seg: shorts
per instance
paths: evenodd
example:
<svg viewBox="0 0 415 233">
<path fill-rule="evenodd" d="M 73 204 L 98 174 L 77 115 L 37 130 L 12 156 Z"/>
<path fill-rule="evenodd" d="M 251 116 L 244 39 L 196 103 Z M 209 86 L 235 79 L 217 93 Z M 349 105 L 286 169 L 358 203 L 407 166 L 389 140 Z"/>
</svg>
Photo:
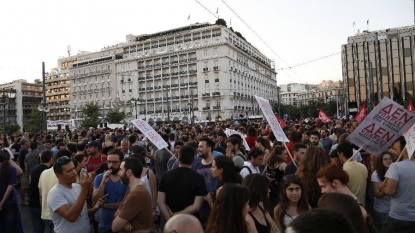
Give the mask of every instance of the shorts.
<svg viewBox="0 0 415 233">
<path fill-rule="evenodd" d="M 25 189 L 29 188 L 29 184 L 30 184 L 29 180 L 29 176 L 22 175 L 21 178 L 21 188 L 24 189 Z"/>
</svg>

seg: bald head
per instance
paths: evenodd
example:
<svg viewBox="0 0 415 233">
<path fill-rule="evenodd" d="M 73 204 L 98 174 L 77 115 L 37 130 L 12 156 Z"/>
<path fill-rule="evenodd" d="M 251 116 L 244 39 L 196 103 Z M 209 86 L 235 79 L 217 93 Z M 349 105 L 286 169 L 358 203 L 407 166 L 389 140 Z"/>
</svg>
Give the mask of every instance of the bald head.
<svg viewBox="0 0 415 233">
<path fill-rule="evenodd" d="M 203 229 L 201 224 L 199 220 L 195 217 L 193 215 L 185 214 L 179 214 L 174 216 L 168 220 L 164 228 L 164 233 L 176 231 L 176 232 L 185 233 L 203 233 Z"/>
</svg>

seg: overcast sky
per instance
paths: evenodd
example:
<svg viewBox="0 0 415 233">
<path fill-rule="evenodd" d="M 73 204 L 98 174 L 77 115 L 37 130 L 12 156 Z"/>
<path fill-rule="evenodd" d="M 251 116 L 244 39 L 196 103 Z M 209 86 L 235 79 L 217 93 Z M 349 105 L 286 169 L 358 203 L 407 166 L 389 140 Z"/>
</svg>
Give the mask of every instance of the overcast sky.
<svg viewBox="0 0 415 233">
<path fill-rule="evenodd" d="M 148 1 L 128 0 L 111 1 L 105 0 L 74 0 L 70 1 L 50 0 L 16 0 L 14 1 L 0 1 L 0 83 L 9 82 L 15 79 L 26 79 L 30 81 L 41 78 L 41 61 L 46 62 L 46 72 L 57 66 L 57 59 L 62 56 L 67 56 L 67 46 L 70 45 L 72 49 L 71 54 L 75 54 L 80 50 L 94 52 L 104 47 L 125 41 L 125 36 L 131 33 L 135 35 L 157 32 L 183 26 L 197 22 L 215 22 L 215 17 L 194 0 L 152 0 Z M 219 17 L 225 19 L 229 27 L 230 20 L 234 29 L 241 32 L 246 39 L 276 63 L 278 85 L 296 82 L 317 84 L 324 80 L 341 80 L 341 61 L 340 54 L 290 69 L 278 70 L 332 54 L 341 52 L 341 44 L 347 43 L 347 37 L 354 35 L 354 30 L 366 30 L 369 18 L 369 30 L 375 30 L 412 25 L 414 21 L 414 1 L 408 0 L 275 0 L 197 0 L 215 15 L 218 9 Z M 226 6 L 225 2 L 261 37 L 259 38 Z M 271 49 L 266 46 L 261 40 L 262 39 Z"/>
</svg>

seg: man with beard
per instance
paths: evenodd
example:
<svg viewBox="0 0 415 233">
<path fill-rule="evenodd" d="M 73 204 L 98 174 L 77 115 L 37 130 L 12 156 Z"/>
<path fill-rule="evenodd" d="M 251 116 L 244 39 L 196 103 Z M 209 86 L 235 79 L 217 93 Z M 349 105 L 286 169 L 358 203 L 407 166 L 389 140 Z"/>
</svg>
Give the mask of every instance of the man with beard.
<svg viewBox="0 0 415 233">
<path fill-rule="evenodd" d="M 107 194 L 106 200 L 104 205 L 100 211 L 100 219 L 98 227 L 98 232 L 107 232 L 111 230 L 112 221 L 114 217 L 115 212 L 119 207 L 123 199 L 126 192 L 127 192 L 128 186 L 123 184 L 121 181 L 118 173 L 120 169 L 121 162 L 124 158 L 124 154 L 121 150 L 117 149 L 113 149 L 108 152 L 108 170 L 104 173 L 97 175 L 94 182 L 94 189 L 92 199 L 94 204 L 97 200 Z"/>
<path fill-rule="evenodd" d="M 107 157 L 106 155 L 101 153 L 100 151 L 101 145 L 98 141 L 91 141 L 87 146 L 87 152 L 88 156 L 91 156 L 88 158 L 87 169 L 88 173 L 93 172 L 98 169 L 99 165 L 103 162 L 107 161 Z"/>
<path fill-rule="evenodd" d="M 142 180 L 140 179 L 143 168 L 143 165 L 139 158 L 130 157 L 132 158 L 126 158 L 121 164 L 119 172 L 120 178 L 123 184 L 128 185 L 129 189 L 126 193 L 124 198 L 119 208 L 116 212 L 112 224 L 112 232 L 120 232 L 131 231 L 138 232 L 142 230 L 147 230 L 151 229 L 153 224 L 152 217 L 152 203 L 150 194 Z"/>
<path fill-rule="evenodd" d="M 333 140 L 328 137 L 328 133 L 327 129 L 321 129 L 320 132 L 321 136 L 320 141 L 322 143 L 323 147 L 326 151 L 328 153 L 329 153 L 331 148 L 333 144 Z"/>
<path fill-rule="evenodd" d="M 213 150 L 215 146 L 214 142 L 207 137 L 202 137 L 199 141 L 198 150 L 197 148 L 198 153 L 202 160 L 195 163 L 193 167 L 193 170 L 204 177 L 206 186 L 208 193 L 213 192 L 217 189 L 218 184 L 218 180 L 212 176 L 211 168 L 214 158 L 212 154 Z M 210 203 L 204 200 L 202 207 L 200 211 L 200 219 L 202 224 L 206 223 L 208 217 L 210 213 Z"/>
<path fill-rule="evenodd" d="M 69 157 L 65 156 L 57 159 L 53 167 L 53 170 L 58 180 L 58 184 L 51 189 L 47 198 L 47 205 L 51 215 L 54 226 L 54 231 L 61 233 L 71 232 L 82 233 L 90 233 L 90 227 L 89 216 L 94 214 L 102 205 L 105 201 L 105 197 L 100 199 L 93 208 L 87 210 L 86 198 L 92 186 L 92 175 L 88 174 L 81 174 L 81 180 L 80 185 L 76 183 L 77 177 L 77 172 L 73 163 Z"/>
<path fill-rule="evenodd" d="M 226 156 L 233 158 L 239 156 L 237 157 L 241 157 L 245 162 L 247 160 L 245 156 L 241 151 L 240 148 L 241 142 L 238 138 L 234 137 L 229 137 L 226 141 Z"/>
<path fill-rule="evenodd" d="M 317 131 L 312 131 L 311 130 L 310 135 L 308 146 L 317 146 L 323 148 L 323 144 L 320 141 L 320 133 Z"/>
</svg>

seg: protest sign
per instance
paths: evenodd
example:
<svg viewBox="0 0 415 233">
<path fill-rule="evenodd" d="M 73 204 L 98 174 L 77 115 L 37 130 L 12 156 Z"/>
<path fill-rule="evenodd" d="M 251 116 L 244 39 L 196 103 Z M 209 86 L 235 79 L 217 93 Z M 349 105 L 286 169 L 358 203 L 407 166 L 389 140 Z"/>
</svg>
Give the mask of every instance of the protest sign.
<svg viewBox="0 0 415 233">
<path fill-rule="evenodd" d="M 141 131 L 158 149 L 160 149 L 168 147 L 168 145 L 160 135 L 145 121 L 140 119 L 136 119 L 131 121 L 131 123 Z"/>
<path fill-rule="evenodd" d="M 355 120 L 356 120 L 359 125 L 366 117 L 367 116 L 367 112 L 366 103 L 363 103 L 360 108 L 358 112 L 354 118 L 352 119 Z"/>
<path fill-rule="evenodd" d="M 70 130 L 74 130 L 75 128 L 75 122 L 72 118 L 71 120 L 60 120 L 54 121 L 48 120 L 47 123 L 47 130 L 56 130 L 58 129 L 58 125 L 61 125 L 61 129 L 65 129 L 68 125 Z"/>
<path fill-rule="evenodd" d="M 406 147 L 408 154 L 410 160 L 415 150 L 415 124 L 413 124 L 404 135 L 406 142 Z"/>
<path fill-rule="evenodd" d="M 377 106 L 353 132 L 347 139 L 348 140 L 356 145 L 377 156 L 384 151 L 407 129 L 415 122 L 415 114 L 406 110 L 400 105 L 386 97 L 377 105 Z"/>
<path fill-rule="evenodd" d="M 333 120 L 321 109 L 319 109 L 319 113 L 318 118 L 325 123 L 327 122 L 331 122 Z"/>
<path fill-rule="evenodd" d="M 255 98 L 264 115 L 274 134 L 274 135 L 278 141 L 283 142 L 289 142 L 289 141 L 281 127 L 273 112 L 273 111 L 269 103 L 269 101 L 261 97 L 255 96 Z"/>
<path fill-rule="evenodd" d="M 226 127 L 225 133 L 227 136 L 228 137 L 235 134 L 240 135 L 243 140 L 243 145 L 245 148 L 245 150 L 249 151 L 250 149 L 249 145 L 248 144 L 245 139 L 244 135 L 239 132 L 238 131 L 227 128 Z"/>
</svg>

